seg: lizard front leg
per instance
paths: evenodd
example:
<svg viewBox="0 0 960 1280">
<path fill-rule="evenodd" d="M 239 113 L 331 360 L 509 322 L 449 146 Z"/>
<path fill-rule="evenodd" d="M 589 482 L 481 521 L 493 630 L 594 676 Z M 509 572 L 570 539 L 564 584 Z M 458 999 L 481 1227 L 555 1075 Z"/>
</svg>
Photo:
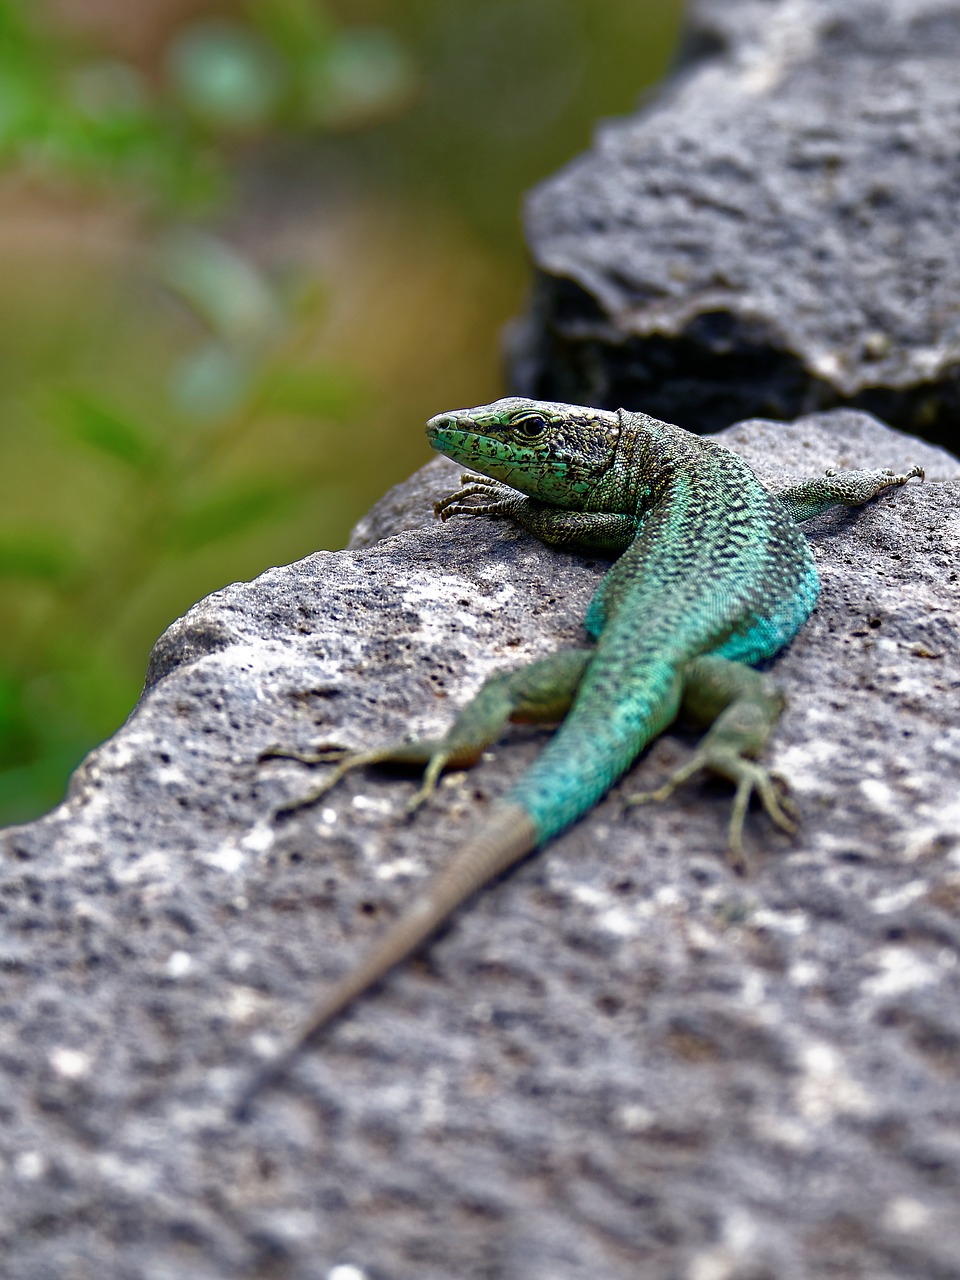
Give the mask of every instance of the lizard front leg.
<svg viewBox="0 0 960 1280">
<path fill-rule="evenodd" d="M 799 523 L 819 514 L 836 505 L 855 506 L 864 504 L 889 488 L 902 486 L 913 478 L 924 479 L 924 469 L 918 465 L 898 474 L 889 470 L 827 471 L 824 476 L 803 481 L 774 495 L 777 502 L 784 507 L 795 523 Z"/>
<path fill-rule="evenodd" d="M 609 557 L 621 555 L 635 538 L 638 528 L 637 516 L 619 513 L 574 511 L 554 506 L 522 494 L 503 483 L 485 476 L 466 473 L 461 476 L 461 487 L 435 505 L 435 515 L 443 522 L 457 515 L 484 515 L 510 518 L 548 545 L 569 550 L 596 552 Z"/>
<path fill-rule="evenodd" d="M 722 657 L 706 656 L 692 660 L 685 671 L 682 711 L 696 723 L 711 725 L 690 761 L 672 774 L 665 784 L 655 791 L 626 796 L 627 805 L 663 800 L 691 776 L 705 769 L 730 780 L 736 787 L 729 827 L 727 856 L 733 869 L 742 874 L 748 869 L 741 839 L 749 800 L 755 791 L 768 815 L 780 828 L 792 834 L 797 830 L 792 801 L 777 792 L 775 776 L 755 761 L 767 744 L 782 711 L 785 698 L 770 676 Z"/>
<path fill-rule="evenodd" d="M 461 711 L 449 732 L 441 739 L 414 740 L 355 753 L 346 752 L 341 748 L 325 748 L 309 756 L 271 751 L 261 758 L 288 758 L 311 764 L 337 762 L 337 767 L 322 784 L 304 796 L 279 808 L 278 813 L 288 813 L 313 804 L 329 791 L 348 771 L 368 765 L 390 763 L 426 766 L 422 784 L 407 806 L 408 814 L 416 809 L 431 795 L 444 768 L 467 768 L 476 763 L 484 750 L 495 742 L 509 721 L 527 723 L 554 723 L 562 719 L 569 709 L 583 675 L 593 655 L 593 649 L 564 649 L 519 668 L 490 676 L 473 699 Z"/>
</svg>

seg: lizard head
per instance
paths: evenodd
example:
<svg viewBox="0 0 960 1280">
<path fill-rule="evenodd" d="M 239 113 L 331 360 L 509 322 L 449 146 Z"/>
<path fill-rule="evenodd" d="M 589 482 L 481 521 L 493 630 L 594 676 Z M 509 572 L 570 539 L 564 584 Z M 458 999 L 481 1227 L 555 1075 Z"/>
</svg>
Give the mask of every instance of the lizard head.
<svg viewBox="0 0 960 1280">
<path fill-rule="evenodd" d="M 577 508 L 612 465 L 621 426 L 617 413 L 594 408 L 510 396 L 487 405 L 456 410 L 431 417 L 425 430 L 433 448 L 471 469 L 501 481 L 526 494 L 556 506 Z"/>
</svg>

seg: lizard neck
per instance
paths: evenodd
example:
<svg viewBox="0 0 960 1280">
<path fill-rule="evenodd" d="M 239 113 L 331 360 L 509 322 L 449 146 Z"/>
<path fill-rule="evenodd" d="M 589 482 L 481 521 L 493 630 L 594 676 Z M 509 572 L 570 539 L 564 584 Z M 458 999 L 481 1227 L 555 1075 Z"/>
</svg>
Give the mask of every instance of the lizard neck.
<svg viewBox="0 0 960 1280">
<path fill-rule="evenodd" d="M 677 469 L 688 463 L 700 441 L 682 428 L 660 421 L 641 412 L 633 412 L 620 408 L 617 412 L 620 429 L 612 464 L 595 487 L 585 508 L 641 516 L 667 493 Z"/>
</svg>

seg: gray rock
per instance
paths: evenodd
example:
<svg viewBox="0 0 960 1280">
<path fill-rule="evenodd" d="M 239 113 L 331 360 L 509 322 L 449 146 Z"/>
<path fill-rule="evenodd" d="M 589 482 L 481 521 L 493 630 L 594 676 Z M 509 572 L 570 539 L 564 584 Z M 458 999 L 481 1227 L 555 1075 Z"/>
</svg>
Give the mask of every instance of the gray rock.
<svg viewBox="0 0 960 1280">
<path fill-rule="evenodd" d="M 856 405 L 957 450 L 960 437 L 960 245 L 956 215 L 960 176 L 960 8 L 950 0 L 698 0 L 690 8 L 686 61 L 637 115 L 602 126 L 592 149 L 531 193 L 525 227 L 537 274 L 531 315 L 512 334 L 512 384 L 517 393 L 608 406 L 625 405 L 702 432 L 754 414 L 784 419 L 835 405 Z"/>
<path fill-rule="evenodd" d="M 2 833 L 2 1145 L 0 1273 L 14 1280 L 276 1276 L 288 1280 L 571 1280 L 661 1277 L 957 1276 L 960 1253 L 960 939 L 958 563 L 960 463 L 852 412 L 782 424 L 741 423 L 722 438 L 778 481 L 833 465 L 925 463 L 932 481 L 888 495 L 857 514 L 824 515 L 811 532 L 825 587 L 817 614 L 775 668 L 791 699 L 769 759 L 791 777 L 805 825 L 795 844 L 751 814 L 752 879 L 736 879 L 722 861 L 730 789 L 695 780 L 664 805 L 624 813 L 616 791 L 577 827 L 475 901 L 430 948 L 357 1006 L 239 1126 L 229 1112 L 244 1082 L 301 1019 L 319 984 L 338 976 L 542 746 L 544 731 L 518 729 L 469 775 L 454 775 L 413 823 L 401 816 L 414 781 L 371 771 L 353 776 L 315 808 L 278 820 L 270 812 L 312 784 L 304 765 L 258 757 L 274 743 L 304 750 L 320 739 L 359 745 L 442 728 L 487 673 L 573 640 L 603 565 L 551 552 L 507 525 L 479 519 L 433 524 L 428 511 L 458 470 L 437 460 L 370 513 L 361 550 L 321 554 L 213 594 L 176 623 L 158 643 L 147 692 L 126 725 L 78 769 L 65 804 L 38 822 Z M 655 785 L 694 739 L 670 732 L 636 766 L 626 787 Z"/>
</svg>

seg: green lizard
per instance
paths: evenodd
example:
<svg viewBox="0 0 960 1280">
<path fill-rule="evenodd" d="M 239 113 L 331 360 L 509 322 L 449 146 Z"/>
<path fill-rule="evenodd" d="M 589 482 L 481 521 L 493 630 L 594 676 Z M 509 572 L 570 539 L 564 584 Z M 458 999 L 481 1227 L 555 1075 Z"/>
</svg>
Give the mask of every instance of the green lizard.
<svg viewBox="0 0 960 1280">
<path fill-rule="evenodd" d="M 690 762 L 656 793 L 628 797 L 628 803 L 661 798 L 701 768 L 730 779 L 736 787 L 728 839 L 731 862 L 743 869 L 742 826 L 753 792 L 778 827 L 793 832 L 792 807 L 756 758 L 766 745 L 784 704 L 770 676 L 753 668 L 789 643 L 814 608 L 820 585 L 808 543 L 796 525 L 836 504 L 857 505 L 924 472 L 920 469 L 830 473 L 771 495 L 739 456 L 718 444 L 638 412 L 612 411 L 511 397 L 491 404 L 437 415 L 426 426 L 431 446 L 481 475 L 463 475 L 462 487 L 436 506 L 438 518 L 485 515 L 510 517 L 549 545 L 618 557 L 597 591 L 584 623 L 591 646 L 563 651 L 488 679 L 443 739 L 415 741 L 345 756 L 323 786 L 288 808 L 312 803 L 352 768 L 389 761 L 427 766 L 412 809 L 431 793 L 443 768 L 472 766 L 509 721 L 563 722 L 535 764 L 494 807 L 487 821 L 357 965 L 319 1002 L 289 1046 L 258 1075 L 244 1094 L 240 1112 L 319 1030 L 429 937 L 454 909 L 484 884 L 584 815 L 630 767 L 646 745 L 682 711 L 710 727 Z"/>
</svg>

